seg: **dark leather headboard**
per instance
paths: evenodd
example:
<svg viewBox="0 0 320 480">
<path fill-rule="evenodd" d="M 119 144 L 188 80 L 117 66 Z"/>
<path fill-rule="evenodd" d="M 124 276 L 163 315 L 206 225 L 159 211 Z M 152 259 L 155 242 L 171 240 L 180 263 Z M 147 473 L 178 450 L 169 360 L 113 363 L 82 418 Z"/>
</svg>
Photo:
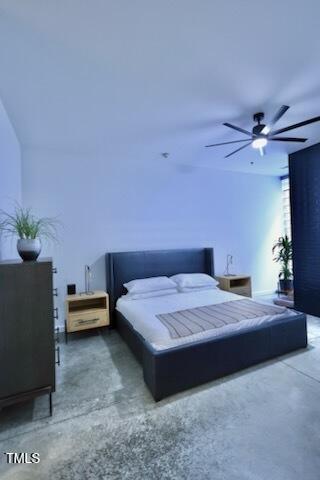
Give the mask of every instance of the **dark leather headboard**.
<svg viewBox="0 0 320 480">
<path fill-rule="evenodd" d="M 206 273 L 212 276 L 214 275 L 214 261 L 212 248 L 199 248 L 200 249 L 165 250 L 107 253 L 106 256 L 106 282 L 110 303 L 110 313 L 113 314 L 117 299 L 126 292 L 123 284 L 134 279 L 145 278 L 157 276 L 171 276 L 180 273 Z"/>
</svg>

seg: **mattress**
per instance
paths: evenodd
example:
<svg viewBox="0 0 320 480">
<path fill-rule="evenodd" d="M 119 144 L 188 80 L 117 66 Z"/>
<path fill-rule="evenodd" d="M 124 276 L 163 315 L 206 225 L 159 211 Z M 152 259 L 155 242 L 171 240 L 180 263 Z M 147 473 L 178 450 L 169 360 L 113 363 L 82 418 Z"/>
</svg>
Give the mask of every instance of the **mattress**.
<svg viewBox="0 0 320 480">
<path fill-rule="evenodd" d="M 180 293 L 138 300 L 128 300 L 125 295 L 118 299 L 116 306 L 116 310 L 120 312 L 129 322 L 132 326 L 146 341 L 150 343 L 155 350 L 163 350 L 191 343 L 202 340 L 226 335 L 243 330 L 255 327 L 259 325 L 281 319 L 280 318 L 297 315 L 294 311 L 285 308 L 283 313 L 274 315 L 268 315 L 247 319 L 236 323 L 228 324 L 221 328 L 202 331 L 186 337 L 176 338 L 171 338 L 170 334 L 167 328 L 156 316 L 160 314 L 173 313 L 181 310 L 217 304 L 247 298 L 217 289 L 211 289 L 197 292 Z"/>
</svg>

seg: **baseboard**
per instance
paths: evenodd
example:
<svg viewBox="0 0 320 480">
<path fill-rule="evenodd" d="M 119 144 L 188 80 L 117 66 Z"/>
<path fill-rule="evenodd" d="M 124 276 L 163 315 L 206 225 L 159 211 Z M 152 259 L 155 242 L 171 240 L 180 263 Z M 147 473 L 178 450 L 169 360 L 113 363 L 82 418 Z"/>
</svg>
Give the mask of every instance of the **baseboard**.
<svg viewBox="0 0 320 480">
<path fill-rule="evenodd" d="M 254 291 L 253 293 L 253 297 L 256 296 L 272 295 L 276 293 L 276 290 L 266 290 L 262 291 Z"/>
</svg>

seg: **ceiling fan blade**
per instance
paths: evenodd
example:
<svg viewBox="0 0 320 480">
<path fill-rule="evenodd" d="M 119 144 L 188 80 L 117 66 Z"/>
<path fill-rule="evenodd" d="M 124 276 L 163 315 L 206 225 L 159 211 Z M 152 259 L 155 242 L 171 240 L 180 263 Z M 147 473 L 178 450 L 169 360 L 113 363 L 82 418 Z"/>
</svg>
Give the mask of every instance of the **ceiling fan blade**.
<svg viewBox="0 0 320 480">
<path fill-rule="evenodd" d="M 252 133 L 239 127 L 233 125 L 229 123 L 224 123 L 223 125 L 227 126 L 228 127 L 233 129 L 250 136 L 251 137 L 252 137 Z"/>
<path fill-rule="evenodd" d="M 263 129 L 261 133 L 266 134 L 268 134 L 271 130 L 275 123 L 279 121 L 279 120 L 286 112 L 290 107 L 286 105 L 282 105 L 278 111 L 272 119 Z"/>
<path fill-rule="evenodd" d="M 307 141 L 309 139 L 305 138 L 287 137 L 269 137 L 268 140 L 271 141 L 276 141 L 293 142 L 298 142 L 303 143 Z"/>
<path fill-rule="evenodd" d="M 243 142 L 248 142 L 248 139 L 243 139 L 241 140 L 230 141 L 221 143 L 214 144 L 204 146 L 206 147 L 212 147 L 224 145 L 236 143 Z"/>
<path fill-rule="evenodd" d="M 233 155 L 243 149 L 250 145 L 251 145 L 252 142 L 250 140 L 248 143 L 242 146 L 229 154 L 224 157 L 225 158 L 227 158 Z"/>
<path fill-rule="evenodd" d="M 274 131 L 272 133 L 273 136 L 284 132 L 290 131 L 290 130 L 302 127 L 306 125 L 320 121 L 320 116 L 318 116 L 305 121 L 295 124 L 291 125 L 287 127 Z"/>
</svg>

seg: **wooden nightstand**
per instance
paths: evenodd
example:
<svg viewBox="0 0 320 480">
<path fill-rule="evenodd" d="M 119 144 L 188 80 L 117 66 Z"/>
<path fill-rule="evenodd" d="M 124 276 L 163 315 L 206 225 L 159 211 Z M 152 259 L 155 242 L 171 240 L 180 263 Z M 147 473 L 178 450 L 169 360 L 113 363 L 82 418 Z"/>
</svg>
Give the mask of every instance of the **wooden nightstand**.
<svg viewBox="0 0 320 480">
<path fill-rule="evenodd" d="M 219 289 L 227 291 L 240 295 L 250 297 L 252 296 L 251 285 L 251 277 L 246 275 L 238 275 L 228 276 L 223 275 L 214 277 L 219 281 Z"/>
<path fill-rule="evenodd" d="M 109 310 L 109 299 L 108 294 L 102 291 L 96 291 L 91 294 L 85 294 L 87 293 L 66 296 L 65 305 L 66 309 L 65 332 L 66 344 L 68 339 L 67 337 L 68 333 L 76 332 L 94 328 L 103 327 L 110 325 Z"/>
</svg>

